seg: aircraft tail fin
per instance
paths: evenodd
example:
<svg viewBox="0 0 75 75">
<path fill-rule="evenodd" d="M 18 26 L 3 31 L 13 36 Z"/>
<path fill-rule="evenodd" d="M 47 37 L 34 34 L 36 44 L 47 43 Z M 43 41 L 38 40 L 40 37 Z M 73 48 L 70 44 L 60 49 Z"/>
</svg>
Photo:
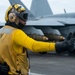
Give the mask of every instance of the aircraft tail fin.
<svg viewBox="0 0 75 75">
<path fill-rule="evenodd" d="M 42 17 L 48 15 L 52 15 L 53 14 L 51 9 L 47 0 L 32 0 L 32 2 L 30 10 L 35 17 Z"/>
</svg>

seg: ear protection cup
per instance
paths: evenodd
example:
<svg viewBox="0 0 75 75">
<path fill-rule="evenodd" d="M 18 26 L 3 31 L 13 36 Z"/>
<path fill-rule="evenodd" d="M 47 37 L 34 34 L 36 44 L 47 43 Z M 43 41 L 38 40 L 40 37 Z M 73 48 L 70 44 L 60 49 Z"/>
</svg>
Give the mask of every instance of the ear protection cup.
<svg viewBox="0 0 75 75">
<path fill-rule="evenodd" d="M 9 21 L 11 22 L 15 22 L 15 21 L 17 17 L 15 13 L 11 12 L 8 16 Z"/>
</svg>

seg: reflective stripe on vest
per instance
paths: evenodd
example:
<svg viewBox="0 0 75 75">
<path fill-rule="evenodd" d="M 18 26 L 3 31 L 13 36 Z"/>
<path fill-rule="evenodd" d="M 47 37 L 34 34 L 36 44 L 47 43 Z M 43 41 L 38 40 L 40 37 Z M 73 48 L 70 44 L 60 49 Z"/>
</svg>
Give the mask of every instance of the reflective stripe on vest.
<svg viewBox="0 0 75 75">
<path fill-rule="evenodd" d="M 14 28 L 4 28 L 4 27 L 0 29 L 0 33 L 3 34 L 10 34 Z"/>
</svg>

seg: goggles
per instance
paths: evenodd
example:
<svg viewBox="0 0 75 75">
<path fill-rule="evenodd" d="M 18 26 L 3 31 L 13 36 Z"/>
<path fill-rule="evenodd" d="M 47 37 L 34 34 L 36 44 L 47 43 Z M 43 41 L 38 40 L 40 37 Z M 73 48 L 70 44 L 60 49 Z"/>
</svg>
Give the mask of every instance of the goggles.
<svg viewBox="0 0 75 75">
<path fill-rule="evenodd" d="M 28 20 L 28 13 L 24 12 L 22 12 L 18 14 L 18 16 L 21 20 L 25 21 Z"/>
</svg>

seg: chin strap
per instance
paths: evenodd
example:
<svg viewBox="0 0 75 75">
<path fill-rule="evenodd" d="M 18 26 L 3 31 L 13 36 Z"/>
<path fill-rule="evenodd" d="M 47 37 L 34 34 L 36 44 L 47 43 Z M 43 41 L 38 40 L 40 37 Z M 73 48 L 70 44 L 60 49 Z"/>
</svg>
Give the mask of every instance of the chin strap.
<svg viewBox="0 0 75 75">
<path fill-rule="evenodd" d="M 24 25 L 20 22 L 19 21 L 18 27 L 19 29 L 23 29 L 24 27 Z"/>
<path fill-rule="evenodd" d="M 13 22 L 9 22 L 9 21 L 4 24 L 7 25 L 14 27 L 14 28 L 23 29 L 24 25 L 23 24 L 19 22 L 19 24 L 18 25 Z"/>
<path fill-rule="evenodd" d="M 13 26 L 11 27 L 18 28 L 18 24 L 17 26 L 14 22 L 10 22 L 8 21 L 4 24 L 6 25 Z"/>
</svg>

